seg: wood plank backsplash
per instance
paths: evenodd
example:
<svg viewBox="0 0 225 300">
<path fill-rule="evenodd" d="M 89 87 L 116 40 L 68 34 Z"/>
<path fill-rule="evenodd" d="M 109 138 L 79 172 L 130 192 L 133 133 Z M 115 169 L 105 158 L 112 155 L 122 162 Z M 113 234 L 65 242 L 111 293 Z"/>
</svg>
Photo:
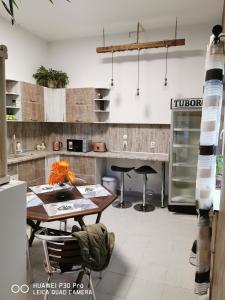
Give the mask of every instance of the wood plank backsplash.
<svg viewBox="0 0 225 300">
<path fill-rule="evenodd" d="M 169 145 L 170 129 L 169 125 L 118 124 L 89 124 L 59 123 L 16 122 L 8 123 L 8 124 L 8 152 L 9 154 L 13 152 L 12 138 L 14 133 L 16 136 L 16 140 L 22 143 L 22 149 L 34 150 L 37 144 L 44 141 L 48 149 L 52 149 L 52 142 L 57 139 L 63 142 L 63 147 L 66 148 L 66 141 L 68 138 L 81 139 L 90 139 L 94 142 L 105 142 L 109 151 L 122 151 L 123 143 L 123 135 L 127 135 L 128 151 L 139 152 L 169 153 Z M 151 141 L 155 142 L 155 148 L 151 148 Z"/>
</svg>

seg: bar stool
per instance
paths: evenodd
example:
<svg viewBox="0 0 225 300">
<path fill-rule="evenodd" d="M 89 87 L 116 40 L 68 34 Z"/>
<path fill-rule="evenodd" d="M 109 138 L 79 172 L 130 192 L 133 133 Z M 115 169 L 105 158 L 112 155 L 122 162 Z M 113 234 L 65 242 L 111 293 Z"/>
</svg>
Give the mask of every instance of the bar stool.
<svg viewBox="0 0 225 300">
<path fill-rule="evenodd" d="M 147 178 L 147 174 L 153 174 L 158 173 L 151 167 L 145 165 L 135 169 L 135 172 L 143 175 L 143 202 L 135 205 L 134 208 L 135 210 L 143 212 L 149 212 L 154 210 L 155 208 L 154 206 L 148 203 L 146 203 L 146 188 Z"/>
<path fill-rule="evenodd" d="M 117 208 L 128 208 L 132 206 L 132 203 L 130 201 L 126 200 L 124 200 L 124 173 L 126 173 L 135 168 L 133 167 L 121 167 L 113 165 L 111 167 L 112 172 L 113 171 L 122 173 L 121 174 L 121 189 L 120 200 L 115 201 L 112 205 Z M 130 177 L 128 174 L 127 175 Z"/>
</svg>

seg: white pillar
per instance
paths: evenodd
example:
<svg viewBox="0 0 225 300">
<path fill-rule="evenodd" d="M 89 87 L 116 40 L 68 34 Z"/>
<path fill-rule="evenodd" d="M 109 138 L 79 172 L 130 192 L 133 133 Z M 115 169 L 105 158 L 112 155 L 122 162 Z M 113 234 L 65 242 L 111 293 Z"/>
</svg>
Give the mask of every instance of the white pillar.
<svg viewBox="0 0 225 300">
<path fill-rule="evenodd" d="M 7 59 L 8 58 L 7 53 L 7 47 L 3 45 L 0 45 L 0 185 L 4 184 L 9 182 L 10 178 L 7 174 L 7 146 L 6 142 L 7 136 L 6 112 L 6 106 L 5 85 L 5 59 Z"/>
</svg>

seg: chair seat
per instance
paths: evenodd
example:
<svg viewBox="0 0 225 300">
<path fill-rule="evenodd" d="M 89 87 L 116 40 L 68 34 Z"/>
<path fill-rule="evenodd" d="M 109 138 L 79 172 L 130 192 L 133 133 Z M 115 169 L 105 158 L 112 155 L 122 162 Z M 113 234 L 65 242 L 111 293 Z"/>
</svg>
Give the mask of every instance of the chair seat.
<svg viewBox="0 0 225 300">
<path fill-rule="evenodd" d="M 111 168 L 112 171 L 119 172 L 128 172 L 132 170 L 133 169 L 135 168 L 133 167 L 123 167 L 112 165 Z"/>
<path fill-rule="evenodd" d="M 150 174 L 157 173 L 152 167 L 145 165 L 143 166 L 142 166 L 138 168 L 135 169 L 135 172 L 141 174 Z"/>
</svg>

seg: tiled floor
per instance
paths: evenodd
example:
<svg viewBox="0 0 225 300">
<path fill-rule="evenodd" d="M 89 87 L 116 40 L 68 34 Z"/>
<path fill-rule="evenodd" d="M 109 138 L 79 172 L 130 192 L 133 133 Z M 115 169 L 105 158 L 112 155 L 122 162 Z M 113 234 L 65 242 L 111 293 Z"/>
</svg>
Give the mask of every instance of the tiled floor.
<svg viewBox="0 0 225 300">
<path fill-rule="evenodd" d="M 189 256 L 192 243 L 196 236 L 197 220 L 195 216 L 176 214 L 169 212 L 167 208 L 162 209 L 158 207 L 153 212 L 147 213 L 138 212 L 131 208 L 122 210 L 110 207 L 103 212 L 102 222 L 107 226 L 109 230 L 115 232 L 116 238 L 116 243 L 113 255 L 109 267 L 103 273 L 103 277 L 100 281 L 98 274 L 94 274 L 94 282 L 97 298 L 97 300 L 117 300 L 121 299 L 132 300 L 206 300 L 208 297 L 199 297 L 193 293 L 194 274 L 195 270 L 189 263 Z M 31 249 L 32 263 L 36 282 L 42 282 L 47 279 L 42 267 L 43 261 L 43 255 L 42 246 L 39 241 L 35 241 Z M 52 296 L 48 299 L 81 299 L 86 300 L 92 298 L 85 296 Z M 64 274 L 63 276 L 58 275 L 55 280 L 69 282 L 73 281 L 73 276 Z M 43 296 L 34 296 L 31 291 L 28 299 L 43 299 Z M 85 223 L 94 223 L 94 217 L 86 217 Z M 68 230 L 73 223 L 71 219 Z M 58 226 L 58 223 L 53 225 Z"/>
</svg>

